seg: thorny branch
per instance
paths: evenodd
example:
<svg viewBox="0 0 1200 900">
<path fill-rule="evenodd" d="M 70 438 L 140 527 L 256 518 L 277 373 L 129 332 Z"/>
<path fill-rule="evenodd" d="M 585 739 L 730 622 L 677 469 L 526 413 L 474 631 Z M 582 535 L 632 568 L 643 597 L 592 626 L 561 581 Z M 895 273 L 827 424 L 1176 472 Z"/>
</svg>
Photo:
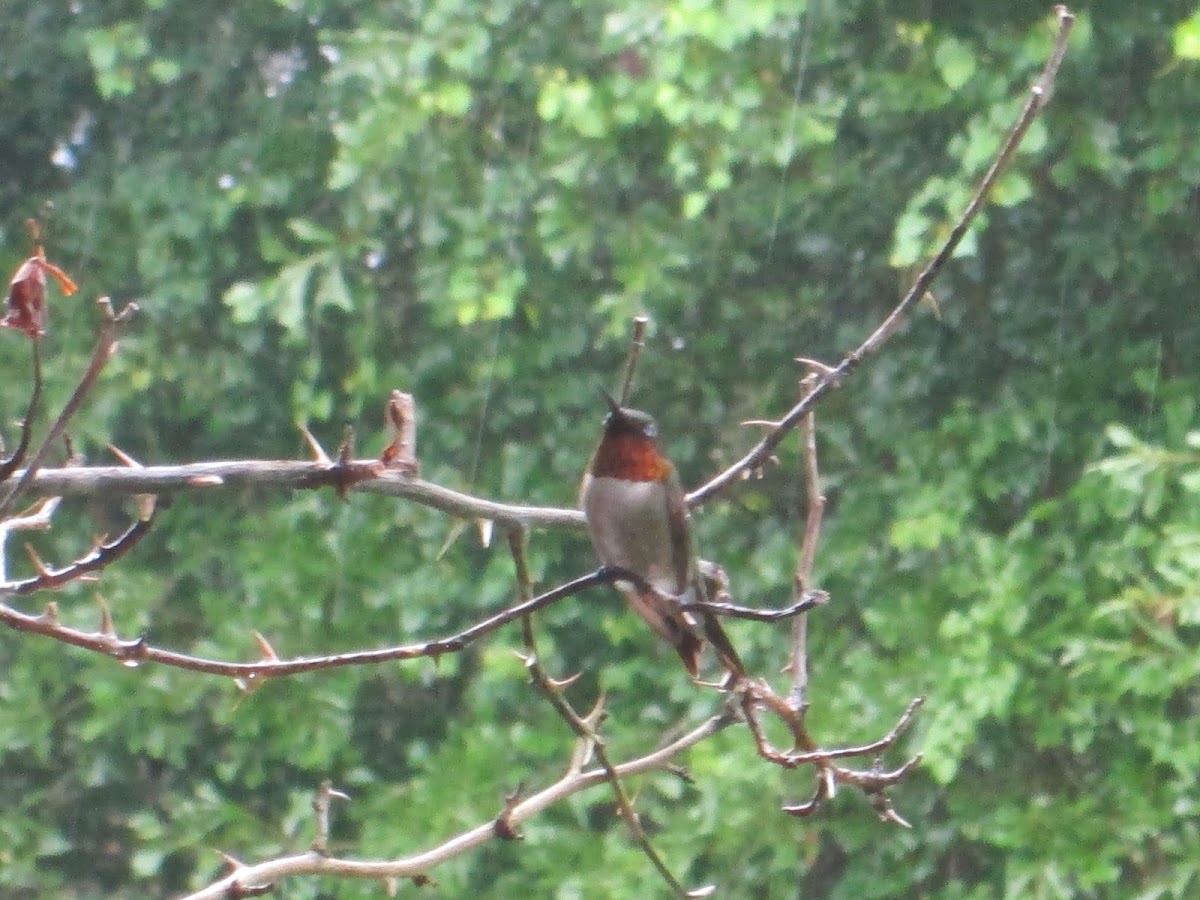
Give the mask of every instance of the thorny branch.
<svg viewBox="0 0 1200 900">
<path fill-rule="evenodd" d="M 815 414 L 810 412 L 803 417 L 804 471 L 805 492 L 808 504 L 794 587 L 797 596 L 804 597 L 810 588 L 817 543 L 826 500 L 821 491 L 817 457 Z M 792 688 L 789 700 L 791 705 L 802 714 L 807 707 L 808 665 L 807 656 L 808 615 L 802 614 L 794 619 L 792 654 L 789 662 L 792 678 Z M 805 394 L 810 393 L 816 382 L 816 375 L 811 373 L 802 379 L 801 385 Z"/>
<path fill-rule="evenodd" d="M 274 883 L 282 877 L 301 875 L 329 875 L 380 880 L 417 877 L 426 873 L 436 866 L 497 837 L 494 818 L 416 855 L 392 860 L 356 860 L 336 858 L 311 851 L 254 865 L 238 865 L 232 873 L 182 900 L 225 900 L 248 896 L 247 887 Z M 587 769 L 582 766 L 569 768 L 562 778 L 540 791 L 511 804 L 505 816 L 515 830 L 521 823 L 551 806 L 579 792 L 609 781 L 609 773 L 600 767 Z M 667 746 L 613 767 L 619 779 L 656 771 L 669 771 L 674 757 L 713 736 L 734 722 L 731 716 L 715 715 Z"/>
<path fill-rule="evenodd" d="M 30 615 L 0 603 L 0 621 L 15 630 L 35 633 L 112 657 L 126 664 L 158 663 L 182 669 L 235 678 L 248 687 L 267 678 L 295 675 L 314 671 L 426 657 L 437 657 L 462 650 L 466 645 L 514 621 L 591 587 L 609 583 L 621 577 L 621 573 L 600 570 L 573 580 L 517 606 L 502 611 L 452 636 L 407 645 L 329 655 L 281 660 L 259 642 L 263 658 L 254 663 L 233 663 L 190 655 L 152 646 L 144 638 L 120 639 L 112 632 L 88 632 L 62 625 L 55 615 Z"/>
<path fill-rule="evenodd" d="M 55 421 L 51 426 L 27 468 L 23 470 L 15 485 L 5 493 L 0 493 L 0 519 L 7 517 L 16 500 L 39 469 L 51 447 L 62 437 L 70 420 L 75 414 L 92 388 L 116 348 L 116 339 L 120 326 L 127 322 L 137 310 L 137 304 L 129 303 L 118 313 L 114 313 L 110 299 L 103 296 L 98 302 L 104 318 L 90 362 L 75 389 Z"/>
<path fill-rule="evenodd" d="M 787 435 L 828 392 L 841 384 L 894 333 L 907 314 L 926 293 L 973 223 L 1001 173 L 1012 157 L 1033 121 L 1049 100 L 1056 76 L 1064 56 L 1074 17 L 1065 5 L 1058 5 L 1055 10 L 1059 26 L 1052 53 L 1039 77 L 1031 88 L 1030 97 L 964 212 L 937 253 L 920 273 L 909 290 L 871 335 L 833 367 L 819 365 L 819 378 L 814 388 L 784 415 L 753 448 L 739 460 L 689 494 L 688 501 L 691 506 L 701 505 L 739 480 L 743 474 L 761 467 Z"/>
<path fill-rule="evenodd" d="M 26 413 L 21 426 L 21 434 L 16 448 L 11 456 L 0 464 L 0 484 L 6 482 L 15 470 L 23 464 L 29 445 L 35 420 L 39 409 L 43 385 L 43 380 L 40 356 L 40 339 L 36 336 L 30 339 L 32 362 L 32 377 L 33 385 Z"/>
</svg>

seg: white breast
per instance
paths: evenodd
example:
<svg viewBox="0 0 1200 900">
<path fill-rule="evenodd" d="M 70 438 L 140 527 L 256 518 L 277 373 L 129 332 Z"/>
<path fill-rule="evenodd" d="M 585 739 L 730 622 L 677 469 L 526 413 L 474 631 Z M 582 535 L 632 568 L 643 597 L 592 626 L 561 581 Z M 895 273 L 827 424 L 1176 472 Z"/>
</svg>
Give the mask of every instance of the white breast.
<svg viewBox="0 0 1200 900">
<path fill-rule="evenodd" d="M 661 483 L 655 482 L 633 482 L 607 477 L 585 477 L 580 498 L 593 544 L 603 564 L 629 569 L 641 575 L 658 591 L 669 596 L 678 596 L 686 586 L 678 583 L 672 558 L 673 548 Z"/>
</svg>

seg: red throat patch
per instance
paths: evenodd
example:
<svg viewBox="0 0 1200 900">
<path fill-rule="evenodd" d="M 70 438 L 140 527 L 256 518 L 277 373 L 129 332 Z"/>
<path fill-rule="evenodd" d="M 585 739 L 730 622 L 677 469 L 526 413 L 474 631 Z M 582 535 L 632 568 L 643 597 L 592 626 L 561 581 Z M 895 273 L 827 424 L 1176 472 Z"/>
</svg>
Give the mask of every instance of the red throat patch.
<svg viewBox="0 0 1200 900">
<path fill-rule="evenodd" d="M 671 463 L 660 454 L 654 440 L 639 434 L 626 432 L 611 432 L 604 435 L 596 452 L 591 469 L 592 477 L 612 477 L 630 481 L 660 481 L 667 477 L 671 470 Z"/>
</svg>

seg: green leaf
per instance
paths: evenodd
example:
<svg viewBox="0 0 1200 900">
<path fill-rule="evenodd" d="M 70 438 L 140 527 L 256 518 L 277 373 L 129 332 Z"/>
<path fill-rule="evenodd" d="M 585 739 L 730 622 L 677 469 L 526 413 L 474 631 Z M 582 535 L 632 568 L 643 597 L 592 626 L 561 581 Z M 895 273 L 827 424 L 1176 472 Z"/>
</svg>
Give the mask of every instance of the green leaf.
<svg viewBox="0 0 1200 900">
<path fill-rule="evenodd" d="M 1193 15 L 1176 26 L 1173 33 L 1173 48 L 1177 58 L 1187 60 L 1195 60 L 1200 59 L 1200 10 L 1196 10 Z"/>
<path fill-rule="evenodd" d="M 974 55 L 966 45 L 954 38 L 947 38 L 940 40 L 934 54 L 934 60 L 940 75 L 951 90 L 958 90 L 970 80 L 976 71 L 976 61 Z"/>
</svg>

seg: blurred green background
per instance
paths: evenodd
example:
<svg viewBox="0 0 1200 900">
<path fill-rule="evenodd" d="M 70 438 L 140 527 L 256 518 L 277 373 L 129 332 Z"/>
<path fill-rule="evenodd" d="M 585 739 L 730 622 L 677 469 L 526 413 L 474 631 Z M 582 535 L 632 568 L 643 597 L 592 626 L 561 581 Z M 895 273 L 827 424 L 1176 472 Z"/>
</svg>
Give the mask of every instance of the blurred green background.
<svg viewBox="0 0 1200 900">
<path fill-rule="evenodd" d="M 834 360 L 875 326 L 958 215 L 1052 45 L 1049 3 L 781 0 L 570 2 L 355 0 L 7 0 L 0 16 L 0 264 L 9 272 L 31 251 L 22 220 L 54 202 L 47 249 L 83 289 L 54 301 L 44 352 L 52 401 L 66 398 L 91 343 L 101 293 L 144 309 L 72 432 L 94 463 L 110 440 L 146 463 L 304 456 L 301 422 L 332 447 L 350 422 L 365 453 L 383 448 L 382 405 L 394 387 L 417 395 L 423 475 L 445 485 L 518 502 L 570 505 L 602 413 L 596 386 L 615 387 L 633 314 L 653 318 L 634 401 L 654 413 L 689 486 L 737 458 L 759 434 L 737 423 L 786 410 L 797 396 L 798 355 Z M 821 462 L 829 504 L 816 577 L 834 600 L 812 618 L 812 728 L 828 744 L 875 739 L 918 693 L 929 703 L 901 752 L 924 752 L 926 763 L 892 794 L 911 831 L 885 826 L 850 788 L 807 821 L 778 812 L 811 792 L 811 772 L 783 773 L 758 760 L 746 731 L 734 728 L 686 754 L 694 788 L 664 774 L 632 783 L 654 842 L 686 883 L 716 882 L 728 897 L 1195 897 L 1200 891 L 1197 776 L 1200 769 L 1200 432 L 1197 421 L 1200 10 L 1192 3 L 1099 1 L 1082 6 L 1056 93 L 968 240 L 934 288 L 941 316 L 922 306 L 881 356 L 819 408 Z M 326 776 L 355 798 L 335 809 L 332 850 L 364 858 L 409 854 L 494 815 L 517 782 L 545 785 L 565 766 L 572 737 L 526 681 L 511 628 L 450 659 L 306 675 L 242 696 L 228 681 L 160 668 L 131 669 L 43 639 L 8 633 L 0 638 L 0 890 L 11 897 L 169 897 L 219 876 L 221 849 L 249 862 L 309 845 L 312 790 Z M 65 622 L 95 628 L 99 589 L 123 633 L 222 659 L 252 659 L 257 628 L 286 656 L 375 646 L 448 633 L 513 600 L 510 558 L 438 513 L 380 497 L 217 491 L 181 497 L 142 545 L 101 579 L 55 596 Z M 582 705 L 607 690 L 612 753 L 625 759 L 713 709 L 713 693 L 692 687 L 671 653 L 609 593 L 593 592 L 540 617 L 543 652 L 553 673 L 585 672 L 570 696 Z M 616 817 L 610 792 L 597 788 L 529 822 L 522 844 L 495 843 L 436 870 L 434 896 L 640 899 L 664 890 Z M 769 606 L 787 600 L 804 502 L 794 438 L 762 479 L 741 484 L 697 515 L 701 551 L 728 568 L 739 600 Z M 132 503 L 72 501 L 36 544 L 44 559 L 67 560 L 128 517 Z M 540 586 L 557 584 L 594 564 L 584 536 L 537 531 L 529 550 Z M 28 392 L 28 339 L 6 332 L 0 410 L 10 444 Z M 772 675 L 787 659 L 787 627 L 739 623 L 731 634 L 754 669 Z M 283 897 L 378 897 L 378 884 L 294 880 Z M 16 540 L 7 553 L 14 578 L 27 566 Z"/>
</svg>

